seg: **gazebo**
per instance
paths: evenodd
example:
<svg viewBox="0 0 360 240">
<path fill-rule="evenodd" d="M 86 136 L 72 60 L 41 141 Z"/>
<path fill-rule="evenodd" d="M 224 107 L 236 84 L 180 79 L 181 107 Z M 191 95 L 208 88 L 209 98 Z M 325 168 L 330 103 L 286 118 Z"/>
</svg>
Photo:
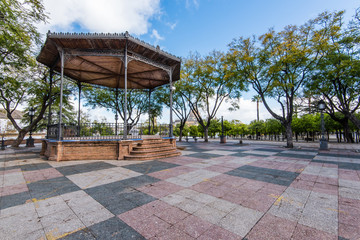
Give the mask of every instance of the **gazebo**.
<svg viewBox="0 0 360 240">
<path fill-rule="evenodd" d="M 82 83 L 92 84 L 117 89 L 124 89 L 125 97 L 125 110 L 127 103 L 127 89 L 147 89 L 151 90 L 163 85 L 169 85 L 170 103 L 170 113 L 169 136 L 163 140 L 169 141 L 175 148 L 175 140 L 173 136 L 172 96 L 173 82 L 180 79 L 180 70 L 181 60 L 157 47 L 152 46 L 126 33 L 114 34 L 93 33 L 89 34 L 77 33 L 55 33 L 49 32 L 45 43 L 36 60 L 50 68 L 50 83 L 52 80 L 54 71 L 61 74 L 61 87 L 59 121 L 55 128 L 48 128 L 48 139 L 44 140 L 42 153 L 49 158 L 57 160 L 88 159 L 90 154 L 79 154 L 100 145 L 107 148 L 111 145 L 116 145 L 108 158 L 123 159 L 132 149 L 136 141 L 143 141 L 139 138 L 129 140 L 127 118 L 127 113 L 124 114 L 123 136 L 117 135 L 111 139 L 94 139 L 90 140 L 72 138 L 71 140 L 64 138 L 65 129 L 62 122 L 63 94 L 63 84 L 65 75 L 78 83 L 80 93 Z M 75 152 L 74 148 L 78 150 L 74 156 L 66 156 L 65 152 Z M 117 127 L 117 114 L 115 118 Z"/>
</svg>

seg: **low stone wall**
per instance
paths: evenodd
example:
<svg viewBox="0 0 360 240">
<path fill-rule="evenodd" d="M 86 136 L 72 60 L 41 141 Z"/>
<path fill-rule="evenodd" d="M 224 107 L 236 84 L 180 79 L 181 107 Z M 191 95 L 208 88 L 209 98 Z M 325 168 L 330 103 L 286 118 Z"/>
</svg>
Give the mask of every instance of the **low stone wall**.
<svg viewBox="0 0 360 240">
<path fill-rule="evenodd" d="M 66 140 L 60 141 L 50 140 L 42 140 L 42 149 L 40 155 L 44 156 L 49 160 L 57 161 L 80 160 L 124 160 L 124 156 L 129 155 L 132 150 L 134 146 L 143 141 L 144 140 L 139 139 L 135 140 Z M 166 138 L 162 140 L 171 144 L 176 147 L 176 138 Z"/>
<path fill-rule="evenodd" d="M 123 160 L 125 155 L 128 155 L 132 149 L 137 143 L 143 140 L 127 140 L 123 141 L 119 140 L 97 140 L 75 141 L 60 141 L 42 140 L 42 149 L 40 155 L 44 156 L 49 160 L 61 161 L 74 160 Z"/>
</svg>

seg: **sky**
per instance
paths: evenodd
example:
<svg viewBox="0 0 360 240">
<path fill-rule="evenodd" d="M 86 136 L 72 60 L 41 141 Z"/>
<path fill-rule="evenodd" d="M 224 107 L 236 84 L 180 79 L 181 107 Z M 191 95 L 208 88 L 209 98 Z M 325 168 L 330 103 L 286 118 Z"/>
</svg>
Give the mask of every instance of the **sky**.
<svg viewBox="0 0 360 240">
<path fill-rule="evenodd" d="M 39 25 L 39 31 L 45 35 L 49 30 L 53 32 L 93 32 L 116 33 L 128 31 L 132 35 L 155 46 L 159 45 L 161 49 L 179 57 L 187 57 L 190 52 L 198 52 L 204 56 L 213 50 L 227 51 L 228 45 L 234 38 L 256 36 L 266 33 L 271 27 L 280 32 L 286 25 L 301 25 L 325 11 L 331 11 L 346 10 L 345 20 L 349 20 L 355 13 L 356 8 L 360 7 L 360 0 L 227 0 L 101 0 L 43 0 L 49 19 L 46 25 Z M 248 123 L 256 118 L 256 103 L 250 101 L 255 94 L 254 90 L 243 94 L 240 100 L 240 110 L 233 112 L 228 112 L 226 104 L 220 108 L 217 117 L 223 116 L 228 120 L 236 119 Z M 90 110 L 90 115 L 97 116 L 103 115 L 111 122 L 114 115 L 101 109 Z M 271 117 L 261 103 L 260 110 L 260 119 L 266 119 Z M 169 118 L 169 111 L 165 110 L 160 121 L 167 122 Z"/>
</svg>

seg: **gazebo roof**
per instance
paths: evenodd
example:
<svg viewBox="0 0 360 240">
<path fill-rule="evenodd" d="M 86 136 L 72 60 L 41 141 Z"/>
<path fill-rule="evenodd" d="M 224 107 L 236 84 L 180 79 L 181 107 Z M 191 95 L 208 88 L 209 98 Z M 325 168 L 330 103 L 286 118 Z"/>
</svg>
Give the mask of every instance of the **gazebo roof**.
<svg viewBox="0 0 360 240">
<path fill-rule="evenodd" d="M 42 63 L 58 72 L 61 72 L 61 62 L 60 53 L 63 49 L 65 55 L 64 74 L 72 79 L 86 83 L 100 85 L 113 88 L 124 88 L 124 65 L 125 47 L 127 43 L 128 70 L 127 71 L 127 88 L 132 89 L 151 89 L 169 83 L 169 74 L 172 73 L 172 81 L 176 81 L 180 79 L 180 71 L 181 59 L 150 45 L 126 33 L 118 34 L 113 34 L 55 33 L 48 32 L 46 41 L 39 54 L 37 60 Z"/>
</svg>

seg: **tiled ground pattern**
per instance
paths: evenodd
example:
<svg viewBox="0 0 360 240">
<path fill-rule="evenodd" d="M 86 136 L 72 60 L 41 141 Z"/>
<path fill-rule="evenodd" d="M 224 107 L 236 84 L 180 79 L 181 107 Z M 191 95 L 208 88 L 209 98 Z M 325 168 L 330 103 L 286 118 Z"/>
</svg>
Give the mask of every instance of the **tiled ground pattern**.
<svg viewBox="0 0 360 240">
<path fill-rule="evenodd" d="M 338 151 L 319 152 L 314 149 L 299 149 L 289 150 L 278 146 L 266 145 L 246 145 L 207 143 L 181 143 L 185 149 L 180 157 L 142 162 L 116 161 L 83 161 L 53 162 L 40 159 L 37 152 L 8 150 L 0 153 L 0 239 L 182 239 L 198 239 L 202 240 L 223 239 L 360 239 L 360 154 L 346 150 Z"/>
</svg>

